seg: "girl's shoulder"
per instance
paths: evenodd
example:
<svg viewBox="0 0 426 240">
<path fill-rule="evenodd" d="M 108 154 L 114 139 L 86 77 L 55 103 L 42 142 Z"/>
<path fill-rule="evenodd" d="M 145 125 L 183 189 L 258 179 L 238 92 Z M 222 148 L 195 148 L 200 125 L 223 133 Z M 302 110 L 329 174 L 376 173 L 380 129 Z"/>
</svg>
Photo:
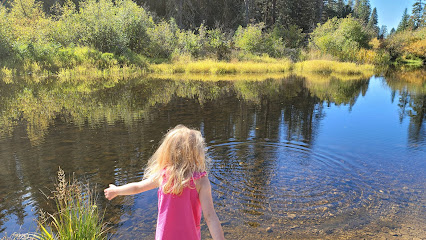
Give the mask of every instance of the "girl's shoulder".
<svg viewBox="0 0 426 240">
<path fill-rule="evenodd" d="M 207 172 L 205 171 L 201 172 L 194 172 L 192 178 L 193 180 L 197 180 L 205 176 L 207 176 Z"/>
</svg>

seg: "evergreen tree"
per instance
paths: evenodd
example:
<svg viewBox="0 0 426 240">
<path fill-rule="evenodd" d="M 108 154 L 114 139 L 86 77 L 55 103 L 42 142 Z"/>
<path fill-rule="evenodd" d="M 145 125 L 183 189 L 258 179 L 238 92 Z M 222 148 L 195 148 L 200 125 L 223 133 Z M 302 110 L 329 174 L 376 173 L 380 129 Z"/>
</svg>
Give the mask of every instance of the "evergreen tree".
<svg viewBox="0 0 426 240">
<path fill-rule="evenodd" d="M 419 27 L 426 27 L 426 5 L 423 9 L 422 17 L 420 22 Z"/>
<path fill-rule="evenodd" d="M 409 27 L 409 21 L 410 17 L 408 13 L 407 12 L 407 8 L 405 8 L 405 10 L 403 14 L 402 18 L 397 28 L 397 30 L 398 32 L 403 31 Z"/>
<path fill-rule="evenodd" d="M 347 6 L 349 6 L 352 10 L 353 4 L 353 0 L 348 0 Z"/>
<path fill-rule="evenodd" d="M 422 0 L 416 0 L 416 1 L 413 5 L 411 20 L 412 21 L 411 24 L 414 30 L 415 29 L 416 29 L 422 25 L 422 16 L 424 13 L 424 6 L 423 8 L 424 3 L 422 3 Z"/>
<path fill-rule="evenodd" d="M 336 10 L 339 18 L 342 18 L 344 14 L 345 10 L 345 5 L 344 0 L 338 0 L 337 5 L 336 4 L 337 8 Z"/>
<path fill-rule="evenodd" d="M 367 25 L 367 28 L 372 30 L 376 32 L 378 32 L 378 28 L 377 23 L 378 25 L 378 19 L 377 10 L 378 9 L 374 8 L 370 17 L 370 19 Z"/>
<path fill-rule="evenodd" d="M 395 28 L 392 28 L 389 34 L 390 35 L 394 34 L 396 32 Z"/>
<path fill-rule="evenodd" d="M 363 21 L 365 24 L 368 23 L 371 12 L 371 8 L 370 5 L 369 0 L 356 0 L 354 8 L 354 16 L 359 19 Z"/>
</svg>

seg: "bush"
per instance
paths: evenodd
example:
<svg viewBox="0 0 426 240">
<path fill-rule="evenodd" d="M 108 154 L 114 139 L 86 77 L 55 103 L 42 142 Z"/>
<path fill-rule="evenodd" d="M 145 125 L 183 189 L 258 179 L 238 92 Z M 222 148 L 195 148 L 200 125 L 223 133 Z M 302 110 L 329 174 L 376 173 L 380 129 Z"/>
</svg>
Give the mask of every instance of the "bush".
<svg viewBox="0 0 426 240">
<path fill-rule="evenodd" d="M 180 30 L 173 18 L 169 22 L 163 21 L 160 22 L 147 30 L 148 35 L 150 40 L 149 47 L 147 50 L 146 55 L 153 58 L 170 58 L 177 44 L 177 38 L 176 33 Z"/>
<path fill-rule="evenodd" d="M 385 41 L 385 47 L 388 51 L 392 59 L 403 58 L 415 58 L 426 59 L 426 27 L 414 31 L 410 30 L 407 30 L 393 34 Z"/>
<path fill-rule="evenodd" d="M 50 35 L 54 40 L 66 46 L 72 43 L 93 47 L 100 51 L 105 52 L 123 53 L 128 48 L 136 52 L 141 53 L 145 51 L 149 42 L 147 31 L 154 24 L 152 18 L 146 11 L 131 0 L 122 0 L 113 2 L 112 0 L 89 0 L 81 2 L 79 12 L 75 11 L 75 6 L 71 1 L 59 8 L 60 17 L 55 23 Z"/>
<path fill-rule="evenodd" d="M 50 27 L 50 21 L 45 15 L 42 8 L 42 3 L 38 1 L 32 0 L 22 0 L 18 1 L 12 1 L 12 7 L 8 16 L 8 22 L 9 20 L 13 30 L 13 34 L 16 38 L 14 40 L 24 44 L 35 43 L 46 43 L 49 41 L 48 34 Z"/>
<path fill-rule="evenodd" d="M 242 50 L 247 53 L 258 54 L 262 54 L 263 42 L 262 28 L 263 29 L 265 24 L 261 23 L 259 24 L 249 25 L 245 28 L 241 27 L 240 25 L 234 35 L 233 40 L 236 47 Z"/>
<path fill-rule="evenodd" d="M 198 57 L 202 48 L 203 44 L 202 43 L 202 36 L 200 39 L 200 35 L 195 34 L 193 31 L 189 30 L 181 30 L 176 32 L 177 40 L 177 45 L 174 51 L 174 54 L 188 54 L 195 57 Z"/>
<path fill-rule="evenodd" d="M 211 53 L 215 54 L 218 60 L 227 59 L 229 58 L 230 50 L 230 41 L 226 36 L 224 32 L 219 28 L 214 28 L 216 29 L 207 30 L 207 41 L 208 52 Z"/>
<path fill-rule="evenodd" d="M 310 46 L 313 50 L 318 50 L 324 54 L 330 54 L 337 57 L 341 60 L 346 60 L 353 61 L 357 60 L 357 54 L 360 48 L 368 48 L 369 37 L 368 33 L 364 28 L 360 22 L 350 16 L 343 19 L 334 18 L 329 20 L 322 25 L 318 25 L 311 35 Z"/>
<path fill-rule="evenodd" d="M 10 21 L 8 18 L 6 10 L 3 6 L 4 5 L 0 5 L 0 53 L 1 59 L 2 61 L 11 56 L 12 54 L 12 38 L 13 40 L 12 33 L 12 26 L 10 25 Z"/>
<path fill-rule="evenodd" d="M 58 182 L 56 186 L 56 191 L 53 192 L 53 197 L 49 197 L 54 200 L 57 207 L 57 212 L 53 214 L 45 213 L 41 212 L 41 220 L 39 223 L 40 232 L 38 239 L 46 240 L 61 239 L 106 239 L 106 225 L 102 221 L 102 217 L 96 204 L 96 199 L 94 194 L 87 184 L 83 184 L 75 180 L 69 182 L 65 179 L 65 175 L 63 170 L 59 168 L 58 175 Z"/>
<path fill-rule="evenodd" d="M 296 25 L 294 24 L 287 26 L 289 27 L 284 27 L 280 24 L 276 24 L 273 29 L 272 31 L 272 35 L 276 38 L 282 38 L 283 43 L 286 48 L 298 48 L 302 47 L 304 38 L 305 38 L 305 34 L 301 31 L 304 31 Z"/>
</svg>

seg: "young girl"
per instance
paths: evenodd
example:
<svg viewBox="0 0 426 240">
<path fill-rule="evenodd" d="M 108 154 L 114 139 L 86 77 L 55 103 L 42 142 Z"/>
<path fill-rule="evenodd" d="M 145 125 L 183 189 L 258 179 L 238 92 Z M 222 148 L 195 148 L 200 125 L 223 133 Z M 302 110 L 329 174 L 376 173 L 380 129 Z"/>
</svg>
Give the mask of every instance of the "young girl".
<svg viewBox="0 0 426 240">
<path fill-rule="evenodd" d="M 186 240 L 201 239 L 200 227 L 201 211 L 203 212 L 205 220 L 207 224 L 213 239 L 224 239 L 223 231 L 218 218 L 214 209 L 211 191 L 211 186 L 206 173 L 205 152 L 205 147 L 204 140 L 200 132 L 195 130 L 189 129 L 182 125 L 178 125 L 167 133 L 163 139 L 161 145 L 149 160 L 144 176 L 143 181 L 131 183 L 118 187 L 110 184 L 108 188 L 104 190 L 105 196 L 109 201 L 119 195 L 130 195 L 139 193 L 159 187 L 158 194 L 158 214 L 156 236 L 156 240 L 171 239 L 181 239 Z"/>
</svg>

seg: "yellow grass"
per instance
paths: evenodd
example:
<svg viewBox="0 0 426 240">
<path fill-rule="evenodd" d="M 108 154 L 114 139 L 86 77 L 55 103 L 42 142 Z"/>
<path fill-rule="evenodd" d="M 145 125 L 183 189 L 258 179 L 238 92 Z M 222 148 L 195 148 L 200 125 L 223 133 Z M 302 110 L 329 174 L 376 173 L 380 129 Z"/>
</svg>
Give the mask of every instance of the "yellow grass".
<svg viewBox="0 0 426 240">
<path fill-rule="evenodd" d="M 348 62 L 341 62 L 325 60 L 312 60 L 308 61 L 300 62 L 294 64 L 294 72 L 296 73 L 305 72 L 309 72 L 323 74 L 330 74 L 335 73 L 351 75 L 373 75 L 374 65 L 368 64 L 359 64 Z"/>
<path fill-rule="evenodd" d="M 235 81 L 239 80 L 254 81 L 263 81 L 269 79 L 280 79 L 288 77 L 290 75 L 290 71 L 286 73 L 267 73 L 261 74 L 257 73 L 247 74 L 249 73 L 237 74 L 218 74 L 220 75 L 212 74 L 187 74 L 183 73 L 179 74 L 149 74 L 149 77 L 156 79 L 175 80 L 190 80 L 213 81 Z"/>
<path fill-rule="evenodd" d="M 153 64 L 149 66 L 150 75 L 156 78 L 173 79 L 213 80 L 224 80 L 228 79 L 232 80 L 241 79 L 257 79 L 280 78 L 285 75 L 294 74 L 302 76 L 307 76 L 311 79 L 316 79 L 323 81 L 332 77 L 342 79 L 358 79 L 371 77 L 374 73 L 374 66 L 369 64 L 358 64 L 346 62 L 341 62 L 326 60 L 315 60 L 293 63 L 289 60 L 285 59 L 270 59 L 267 61 L 236 61 L 227 62 L 211 60 L 191 61 L 182 61 L 171 63 Z M 311 75 L 317 75 L 314 77 Z"/>
<path fill-rule="evenodd" d="M 206 60 L 186 62 L 166 63 L 151 65 L 149 67 L 149 71 L 153 73 L 160 74 L 174 74 L 178 73 L 195 74 L 210 74 L 214 75 L 233 74 L 260 73 L 280 73 L 287 72 L 291 70 L 292 65 L 291 61 L 286 59 L 282 59 L 274 61 L 262 62 L 249 61 L 239 62 L 227 62 L 211 60 Z"/>
</svg>

